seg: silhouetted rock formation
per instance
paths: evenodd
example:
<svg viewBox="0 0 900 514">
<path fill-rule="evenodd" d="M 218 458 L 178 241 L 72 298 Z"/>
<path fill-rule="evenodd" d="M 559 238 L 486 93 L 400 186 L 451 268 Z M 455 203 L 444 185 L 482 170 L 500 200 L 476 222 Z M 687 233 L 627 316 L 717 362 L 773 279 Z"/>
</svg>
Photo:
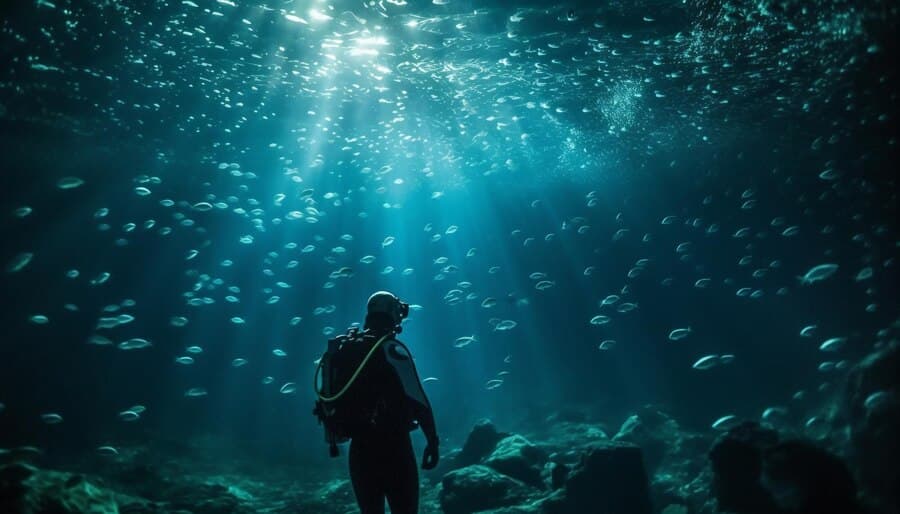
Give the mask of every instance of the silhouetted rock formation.
<svg viewBox="0 0 900 514">
<path fill-rule="evenodd" d="M 861 486 L 868 494 L 880 512 L 893 513 L 900 511 L 900 475 L 898 471 L 900 459 L 900 383 L 900 345 L 894 343 L 863 359 L 850 370 L 844 404 L 846 417 L 849 423 L 850 437 L 850 449 L 857 468 Z"/>
</svg>

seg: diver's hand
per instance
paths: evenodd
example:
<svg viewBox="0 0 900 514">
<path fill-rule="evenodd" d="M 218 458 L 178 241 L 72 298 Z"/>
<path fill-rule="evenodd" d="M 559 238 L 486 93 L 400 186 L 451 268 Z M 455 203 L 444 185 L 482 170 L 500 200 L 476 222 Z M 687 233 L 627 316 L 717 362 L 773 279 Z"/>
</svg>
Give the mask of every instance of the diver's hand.
<svg viewBox="0 0 900 514">
<path fill-rule="evenodd" d="M 421 466 L 423 470 L 430 470 L 436 467 L 439 461 L 439 450 L 437 444 L 428 444 L 425 449 L 423 453 L 423 458 Z"/>
</svg>

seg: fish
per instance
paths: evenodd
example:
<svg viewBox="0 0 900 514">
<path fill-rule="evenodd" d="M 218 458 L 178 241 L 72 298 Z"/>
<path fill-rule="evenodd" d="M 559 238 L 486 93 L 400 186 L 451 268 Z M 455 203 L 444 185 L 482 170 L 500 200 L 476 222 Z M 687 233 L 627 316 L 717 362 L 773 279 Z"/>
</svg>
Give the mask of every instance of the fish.
<svg viewBox="0 0 900 514">
<path fill-rule="evenodd" d="M 16 255 L 10 262 L 7 266 L 6 270 L 10 273 L 16 273 L 21 271 L 27 267 L 32 261 L 35 253 L 29 252 L 23 252 Z"/>
<path fill-rule="evenodd" d="M 545 280 L 543 280 L 534 285 L 535 289 L 540 290 L 545 290 L 550 288 L 554 286 L 556 282 Z"/>
<path fill-rule="evenodd" d="M 192 398 L 205 396 L 208 394 L 207 390 L 203 388 L 195 387 L 196 388 L 191 388 L 185 391 L 184 396 Z"/>
<path fill-rule="evenodd" d="M 802 277 L 797 277 L 802 285 L 808 285 L 825 280 L 829 278 L 836 273 L 839 268 L 839 264 L 829 263 L 817 265 L 808 270 Z"/>
<path fill-rule="evenodd" d="M 473 335 L 471 336 L 465 336 L 457 338 L 454 342 L 454 347 L 459 348 L 465 347 L 472 343 L 477 342 L 477 337 Z"/>
<path fill-rule="evenodd" d="M 137 420 L 141 417 L 138 413 L 131 410 L 126 410 L 119 413 L 118 416 L 122 421 L 128 422 L 132 422 Z"/>
<path fill-rule="evenodd" d="M 112 345 L 113 341 L 106 337 L 101 335 L 94 334 L 89 337 L 87 343 L 95 345 L 102 346 Z"/>
<path fill-rule="evenodd" d="M 819 351 L 831 352 L 838 351 L 844 346 L 847 341 L 847 337 L 833 337 L 823 342 L 819 347 Z"/>
<path fill-rule="evenodd" d="M 104 456 L 114 456 L 119 454 L 118 450 L 111 446 L 101 446 L 96 448 L 97 453 Z"/>
<path fill-rule="evenodd" d="M 761 418 L 765 421 L 770 421 L 777 420 L 782 418 L 788 414 L 788 408 L 782 407 L 774 406 L 776 407 L 767 407 L 763 412 Z"/>
<path fill-rule="evenodd" d="M 494 328 L 495 331 L 508 331 L 517 326 L 517 322 L 510 320 L 501 320 Z"/>
<path fill-rule="evenodd" d="M 678 328 L 671 331 L 668 336 L 669 340 L 675 341 L 683 339 L 687 337 L 692 331 L 691 326 L 686 328 Z"/>
<path fill-rule="evenodd" d="M 40 417 L 43 422 L 49 425 L 59 424 L 63 422 L 63 418 L 60 414 L 56 413 L 43 413 Z"/>
<path fill-rule="evenodd" d="M 66 190 L 74 189 L 80 187 L 85 184 L 84 180 L 78 177 L 72 176 L 68 176 L 62 178 L 57 181 L 57 186 L 59 189 Z"/>
<path fill-rule="evenodd" d="M 828 168 L 819 173 L 818 177 L 823 180 L 827 181 L 831 181 L 835 180 L 840 177 L 841 174 L 836 170 L 832 168 Z"/>
<path fill-rule="evenodd" d="M 596 315 L 590 319 L 590 324 L 595 325 L 603 325 L 608 323 L 612 320 L 609 316 L 603 315 Z"/>
<path fill-rule="evenodd" d="M 800 334 L 800 336 L 805 337 L 811 337 L 813 336 L 816 329 L 817 329 L 817 325 L 808 325 L 801 329 Z"/>
<path fill-rule="evenodd" d="M 733 415 L 726 415 L 717 419 L 712 425 L 712 429 L 719 431 L 727 431 L 733 428 L 739 424 L 740 420 L 737 416 Z"/>
<path fill-rule="evenodd" d="M 716 354 L 712 354 L 703 357 L 698 360 L 693 364 L 692 368 L 699 370 L 707 370 L 712 368 L 716 366 L 720 363 L 720 356 Z"/>
<path fill-rule="evenodd" d="M 499 388 L 505 382 L 501 379 L 491 379 L 486 382 L 485 387 L 487 390 L 491 390 Z"/>
<path fill-rule="evenodd" d="M 864 267 L 858 272 L 854 278 L 854 280 L 858 282 L 872 278 L 873 274 L 873 270 L 872 267 Z"/>
<path fill-rule="evenodd" d="M 141 338 L 133 338 L 122 342 L 118 344 L 118 348 L 122 350 L 133 350 L 146 348 L 152 346 L 151 342 L 145 339 Z"/>
<path fill-rule="evenodd" d="M 882 390 L 878 390 L 868 395 L 864 401 L 863 407 L 869 411 L 879 409 L 893 400 L 894 394 L 890 392 Z"/>
<path fill-rule="evenodd" d="M 619 305 L 616 310 L 620 313 L 627 313 L 632 311 L 638 308 L 638 304 L 636 303 L 627 302 Z"/>
</svg>

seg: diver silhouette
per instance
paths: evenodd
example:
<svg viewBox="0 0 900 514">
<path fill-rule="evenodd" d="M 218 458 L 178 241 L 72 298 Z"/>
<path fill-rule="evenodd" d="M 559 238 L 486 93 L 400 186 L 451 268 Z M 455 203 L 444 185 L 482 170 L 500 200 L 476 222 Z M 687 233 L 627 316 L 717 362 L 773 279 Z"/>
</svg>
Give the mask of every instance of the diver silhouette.
<svg viewBox="0 0 900 514">
<path fill-rule="evenodd" d="M 428 443 L 423 453 L 422 470 L 433 469 L 439 462 L 439 442 L 431 406 L 421 384 L 410 351 L 395 337 L 402 329 L 400 324 L 408 314 L 409 306 L 391 293 L 379 290 L 369 298 L 363 332 L 352 328 L 345 334 L 329 341 L 329 348 L 320 360 L 316 375 L 316 414 L 324 425 L 332 456 L 338 456 L 337 443 L 350 441 L 349 470 L 354 493 L 362 514 L 384 514 L 386 500 L 393 514 L 417 514 L 419 494 L 418 472 L 410 432 L 421 426 Z M 317 383 L 320 373 L 322 378 L 321 386 Z"/>
</svg>

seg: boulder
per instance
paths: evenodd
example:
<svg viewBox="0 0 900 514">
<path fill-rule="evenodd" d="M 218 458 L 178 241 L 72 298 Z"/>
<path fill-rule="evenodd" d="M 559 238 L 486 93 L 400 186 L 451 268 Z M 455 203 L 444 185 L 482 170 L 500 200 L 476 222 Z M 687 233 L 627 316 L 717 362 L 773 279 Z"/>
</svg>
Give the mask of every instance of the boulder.
<svg viewBox="0 0 900 514">
<path fill-rule="evenodd" d="M 769 492 L 762 485 L 760 481 L 763 465 L 763 452 L 778 442 L 778 435 L 774 430 L 762 427 L 754 422 L 744 422 L 721 436 L 714 444 L 709 453 L 709 458 L 713 469 L 712 492 L 718 502 L 720 510 L 740 514 L 759 514 L 776 512 L 774 500 Z"/>
<path fill-rule="evenodd" d="M 439 500 L 444 514 L 466 514 L 504 507 L 514 506 L 525 500 L 529 493 L 527 486 L 523 483 L 500 473 L 484 465 L 472 465 L 451 472 L 445 475 L 442 480 L 442 488 Z"/>
<path fill-rule="evenodd" d="M 491 454 L 482 462 L 487 466 L 499 472 L 535 487 L 543 488 L 543 481 L 541 475 L 547 457 L 545 452 L 520 435 L 511 435 L 499 441 Z"/>
<path fill-rule="evenodd" d="M 560 456 L 551 460 L 557 461 L 562 460 L 569 464 L 577 463 L 581 453 L 596 444 L 610 439 L 601 425 L 591 423 L 561 422 L 551 425 L 547 425 L 539 432 L 528 434 L 532 440 L 540 440 L 542 447 Z"/>
<path fill-rule="evenodd" d="M 592 513 L 615 514 L 652 514 L 648 481 L 640 447 L 631 444 L 608 442 L 591 448 L 583 454 L 581 461 L 570 473 L 559 496 L 548 498 L 543 509 L 546 514 L 575 514 Z"/>
<path fill-rule="evenodd" d="M 667 415 L 649 406 L 645 406 L 640 412 L 629 417 L 623 424 L 613 440 L 635 444 L 643 450 L 644 458 L 648 470 L 652 475 L 667 456 L 676 454 L 680 452 L 682 435 L 678 423 Z"/>
<path fill-rule="evenodd" d="M 468 436 L 460 452 L 455 456 L 454 461 L 456 467 L 463 467 L 479 463 L 486 457 L 492 453 L 498 442 L 510 434 L 499 432 L 491 421 L 485 419 L 476 424 Z"/>
<path fill-rule="evenodd" d="M 170 497 L 170 503 L 173 508 L 190 511 L 196 514 L 253 514 L 254 510 L 243 502 L 225 486 L 218 484 L 187 484 L 174 487 L 168 490 L 166 495 Z"/>
<path fill-rule="evenodd" d="M 27 514 L 118 514 L 118 507 L 114 494 L 90 483 L 82 475 L 43 470 L 21 463 L 14 463 L 0 468 L 0 512 Z"/>
<path fill-rule="evenodd" d="M 762 484 L 771 494 L 781 512 L 804 514 L 829 514 L 834 513 L 857 514 L 859 510 L 856 487 L 850 470 L 842 460 L 827 451 L 808 442 L 794 440 L 776 444 L 765 452 L 763 462 Z"/>
<path fill-rule="evenodd" d="M 569 469 L 567 465 L 562 463 L 553 462 L 551 463 L 549 472 L 551 489 L 556 490 L 561 488 L 564 486 L 569 474 Z"/>
<path fill-rule="evenodd" d="M 811 442 L 797 440 L 779 441 L 778 433 L 753 422 L 744 422 L 726 433 L 717 440 L 709 454 L 713 472 L 712 489 L 720 510 L 740 514 L 855 514 L 859 512 L 856 488 L 851 471 L 841 459 Z"/>
<path fill-rule="evenodd" d="M 878 505 L 880 512 L 900 512 L 900 466 L 895 465 L 900 459 L 900 404 L 900 345 L 893 343 L 866 357 L 849 371 L 844 403 L 845 417 L 849 423 L 850 444 L 861 487 Z"/>
</svg>

